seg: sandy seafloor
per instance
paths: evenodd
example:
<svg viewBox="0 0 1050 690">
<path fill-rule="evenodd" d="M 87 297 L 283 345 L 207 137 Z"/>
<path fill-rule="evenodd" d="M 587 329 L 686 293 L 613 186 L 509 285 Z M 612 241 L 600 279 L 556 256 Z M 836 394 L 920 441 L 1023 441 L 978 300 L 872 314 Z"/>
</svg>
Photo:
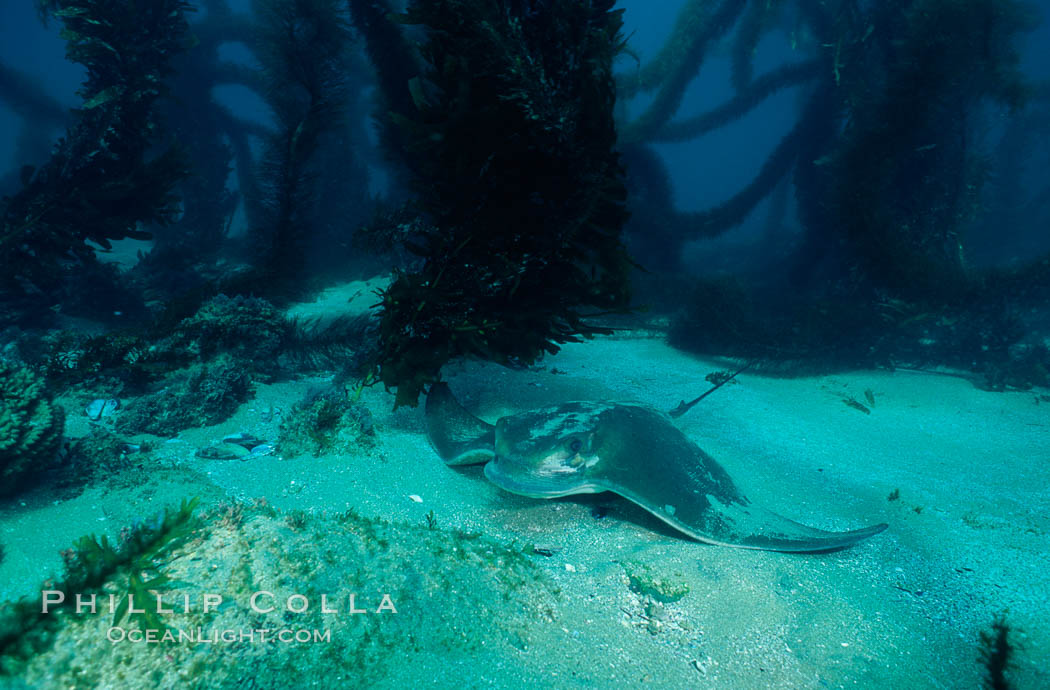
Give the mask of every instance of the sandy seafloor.
<svg viewBox="0 0 1050 690">
<path fill-rule="evenodd" d="M 354 508 L 360 515 L 420 526 L 431 510 L 442 530 L 480 532 L 496 542 L 537 545 L 553 554 L 528 556 L 555 602 L 516 636 L 501 637 L 499 598 L 486 598 L 482 616 L 456 635 L 484 637 L 481 644 L 396 647 L 380 671 L 360 674 L 304 656 L 300 687 L 335 687 L 970 688 L 980 687 L 979 633 L 1004 612 L 1019 648 L 1010 676 L 1017 688 L 1050 688 L 1050 403 L 1037 401 L 1043 391 L 989 393 L 958 377 L 918 372 L 860 371 L 786 380 L 745 373 L 678 420 L 681 428 L 724 466 L 754 502 L 810 525 L 836 531 L 889 522 L 888 531 L 844 551 L 808 556 L 704 545 L 681 538 L 636 507 L 609 494 L 545 501 L 507 495 L 486 481 L 479 467 L 449 468 L 433 453 L 424 434 L 423 408 L 392 411 L 393 396 L 376 386 L 361 397 L 376 418 L 377 448 L 350 456 L 204 460 L 193 452 L 232 431 L 275 439 L 279 417 L 323 377 L 258 385 L 255 397 L 226 423 L 160 440 L 144 478 L 89 487 L 80 497 L 57 500 L 43 488 L 0 507 L 0 538 L 8 552 L 0 568 L 0 600 L 37 592 L 43 579 L 60 571 L 59 551 L 87 532 L 110 534 L 187 496 L 201 495 L 204 505 L 263 497 L 280 511 L 301 509 L 321 516 Z M 703 377 L 729 364 L 677 352 L 652 333 L 625 333 L 574 345 L 524 371 L 482 363 L 452 364 L 444 375 L 465 406 L 490 421 L 511 412 L 573 399 L 639 400 L 665 411 L 709 388 Z M 660 577 L 690 589 L 679 601 L 652 608 L 630 588 L 623 563 L 643 563 Z M 423 611 L 401 604 L 398 630 L 414 630 L 424 640 L 446 617 L 461 628 L 470 616 L 442 614 L 440 595 Z M 209 687 L 206 667 L 192 682 L 171 673 L 154 677 L 160 687 Z M 362 292 L 353 285 L 297 312 L 316 313 Z M 133 652 L 122 664 L 151 663 L 167 653 L 154 647 Z M 462 590 L 447 601 L 469 602 L 473 574 L 465 570 L 455 575 Z M 71 412 L 66 434 L 83 434 L 89 424 L 80 411 Z M 875 394 L 870 415 L 844 404 L 848 397 L 865 402 L 865 389 Z M 88 666 L 114 652 L 99 638 Z M 99 687 L 122 687 L 122 681 L 103 676 L 92 680 Z M 506 615 L 519 616 L 526 587 Z M 638 458 L 657 472 L 662 457 Z M 47 676 L 36 673 L 30 683 L 47 688 Z M 476 597 L 485 598 L 486 579 L 478 578 Z M 261 677 L 239 687 L 269 687 Z M 245 654 L 241 646 L 217 654 Z"/>
</svg>

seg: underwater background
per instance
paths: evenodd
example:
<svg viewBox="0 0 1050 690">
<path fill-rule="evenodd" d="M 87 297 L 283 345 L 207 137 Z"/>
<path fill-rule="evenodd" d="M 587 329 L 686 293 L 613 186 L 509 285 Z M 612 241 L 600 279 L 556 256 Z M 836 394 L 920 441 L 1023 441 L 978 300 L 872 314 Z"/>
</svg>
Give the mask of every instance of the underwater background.
<svg viewBox="0 0 1050 690">
<path fill-rule="evenodd" d="M 1050 688 L 1050 2 L 1017 0 L 4 0 L 0 23 L 0 688 L 399 688 L 403 687 Z"/>
</svg>

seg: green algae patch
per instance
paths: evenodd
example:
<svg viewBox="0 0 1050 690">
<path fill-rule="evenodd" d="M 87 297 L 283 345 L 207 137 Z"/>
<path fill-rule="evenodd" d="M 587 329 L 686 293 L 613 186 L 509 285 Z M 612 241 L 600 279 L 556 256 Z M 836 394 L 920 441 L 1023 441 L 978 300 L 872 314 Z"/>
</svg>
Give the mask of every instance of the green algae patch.
<svg viewBox="0 0 1050 690">
<path fill-rule="evenodd" d="M 688 585 L 684 582 L 676 581 L 666 576 L 654 573 L 652 569 L 648 564 L 631 561 L 621 563 L 627 577 L 630 590 L 641 596 L 648 596 L 661 603 L 671 603 L 680 600 L 690 591 Z"/>
<path fill-rule="evenodd" d="M 282 421 L 277 442 L 277 450 L 284 457 L 312 456 L 317 457 L 330 453 L 345 454 L 355 454 L 372 449 L 375 444 L 375 431 L 371 414 L 366 407 L 349 400 L 345 396 L 328 392 L 297 404 L 289 415 Z"/>
</svg>

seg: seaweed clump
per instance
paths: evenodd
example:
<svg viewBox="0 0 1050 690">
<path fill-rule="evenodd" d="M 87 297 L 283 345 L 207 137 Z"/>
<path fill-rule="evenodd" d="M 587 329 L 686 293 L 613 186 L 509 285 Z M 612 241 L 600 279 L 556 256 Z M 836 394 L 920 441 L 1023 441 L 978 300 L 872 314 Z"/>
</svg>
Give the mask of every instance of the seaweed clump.
<svg viewBox="0 0 1050 690">
<path fill-rule="evenodd" d="M 43 472 L 55 458 L 61 443 L 64 426 L 64 414 L 61 408 L 54 405 L 45 390 L 43 381 L 27 369 L 15 367 L 0 361 L 0 495 L 14 493 L 34 472 Z"/>
<path fill-rule="evenodd" d="M 1000 615 L 994 619 L 990 630 L 980 632 L 981 650 L 981 660 L 985 667 L 984 686 L 990 690 L 1009 690 L 1013 687 L 1006 677 L 1006 671 L 1011 667 L 1011 660 L 1015 650 L 1015 645 L 1010 639 L 1011 628 L 1006 622 L 1004 616 Z"/>
<path fill-rule="evenodd" d="M 654 574 L 647 564 L 630 561 L 621 563 L 628 580 L 629 589 L 640 596 L 649 597 L 660 603 L 672 603 L 678 601 L 688 594 L 690 590 L 688 584 Z"/>
<path fill-rule="evenodd" d="M 51 607 L 49 613 L 43 613 L 40 599 L 23 599 L 4 606 L 0 615 L 0 675 L 15 673 L 24 660 L 39 652 L 51 642 L 54 633 L 75 606 L 77 594 L 86 595 L 99 591 L 105 583 L 118 574 L 128 574 L 126 586 L 120 593 L 120 602 L 115 610 L 112 625 L 117 625 L 129 611 L 133 599 L 140 604 L 151 600 L 150 590 L 163 590 L 169 581 L 162 572 L 165 557 L 193 536 L 198 525 L 194 512 L 200 499 L 182 500 L 178 509 L 167 508 L 155 518 L 124 529 L 116 546 L 105 536 L 85 535 L 74 542 L 73 547 L 62 553 L 65 564 L 65 575 L 61 582 L 46 582 L 43 588 L 59 594 L 63 600 Z M 163 623 L 156 612 L 140 613 L 136 610 L 129 618 L 147 630 L 164 629 Z M 143 580 L 143 573 L 153 574 L 148 580 Z"/>
<path fill-rule="evenodd" d="M 346 453 L 362 447 L 370 447 L 374 442 L 375 431 L 371 414 L 367 408 L 348 400 L 346 394 L 339 392 L 323 392 L 309 397 L 295 406 L 291 414 L 281 422 L 277 450 L 282 456 L 293 457 L 303 455 L 321 456 L 327 453 Z"/>
<path fill-rule="evenodd" d="M 613 59 L 621 49 L 621 11 L 612 11 L 612 0 L 585 3 L 563 0 L 541 3 L 495 3 L 472 0 L 413 0 L 398 22 L 421 27 L 426 39 L 419 51 L 420 66 L 412 72 L 413 57 L 399 52 L 381 2 L 351 2 L 358 28 L 364 33 L 389 110 L 383 120 L 386 142 L 400 142 L 396 153 L 408 171 L 413 192 L 428 222 L 409 248 L 424 259 L 420 270 L 399 275 L 382 294 L 378 372 L 384 385 L 397 388 L 396 405 L 414 405 L 425 384 L 437 381 L 443 364 L 465 354 L 503 363 L 529 363 L 565 343 L 609 331 L 588 321 L 586 310 L 626 310 L 630 262 L 620 236 L 626 217 L 623 171 L 615 148 Z"/>
</svg>

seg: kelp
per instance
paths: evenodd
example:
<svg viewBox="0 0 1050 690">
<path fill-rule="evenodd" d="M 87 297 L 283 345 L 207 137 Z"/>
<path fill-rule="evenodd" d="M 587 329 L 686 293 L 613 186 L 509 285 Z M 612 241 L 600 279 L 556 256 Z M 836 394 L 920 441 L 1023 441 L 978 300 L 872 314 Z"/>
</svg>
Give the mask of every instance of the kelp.
<svg viewBox="0 0 1050 690">
<path fill-rule="evenodd" d="M 412 44 L 404 35 L 396 22 L 391 21 L 392 10 L 387 0 L 348 0 L 353 25 L 364 39 L 366 53 L 375 71 L 378 88 L 376 118 L 380 125 L 378 134 L 392 164 L 404 166 L 407 162 L 396 153 L 404 150 L 409 142 L 410 133 L 406 129 L 389 125 L 391 118 L 410 118 L 416 110 L 409 84 L 419 84 L 417 79 L 423 68 L 421 60 Z"/>
<path fill-rule="evenodd" d="M 667 123 L 649 137 L 649 141 L 669 142 L 691 140 L 727 125 L 750 112 L 768 98 L 783 89 L 802 85 L 819 76 L 824 68 L 823 60 L 808 60 L 801 62 L 782 66 L 751 81 L 739 91 L 735 97 L 723 104 L 701 114 Z"/>
<path fill-rule="evenodd" d="M 651 103 L 641 115 L 621 127 L 620 138 L 625 144 L 646 141 L 675 115 L 683 99 L 686 89 L 697 73 L 711 45 L 732 28 L 747 4 L 747 0 L 723 0 L 718 6 L 708 7 L 712 3 L 701 3 L 700 14 L 694 18 L 693 13 L 698 12 L 690 5 L 682 10 L 688 21 L 697 23 L 696 30 L 681 36 L 677 24 L 671 41 L 676 42 L 676 57 L 660 81 L 660 86 Z"/>
<path fill-rule="evenodd" d="M 736 91 L 741 92 L 751 85 L 753 73 L 753 58 L 759 42 L 767 31 L 775 27 L 779 11 L 784 0 L 754 0 L 749 5 L 742 18 L 731 48 L 731 82 Z"/>
<path fill-rule="evenodd" d="M 67 122 L 68 113 L 65 108 L 44 90 L 37 80 L 10 65 L 0 62 L 0 99 L 17 114 L 26 119 L 32 119 L 34 125 L 42 123 L 51 126 L 64 126 Z"/>
<path fill-rule="evenodd" d="M 869 41 L 858 38 L 843 49 L 838 80 L 846 96 L 846 126 L 831 154 L 823 161 L 827 184 L 818 200 L 803 199 L 804 203 L 821 203 L 830 210 L 829 221 L 848 246 L 844 261 L 862 271 L 874 284 L 900 298 L 946 301 L 962 294 L 969 279 L 960 232 L 974 214 L 983 176 L 979 159 L 974 155 L 971 120 L 980 106 L 991 103 L 1017 108 L 1025 94 L 1014 40 L 1029 23 L 1028 15 L 1021 3 L 990 0 L 962 3 L 944 0 L 885 3 L 867 19 L 873 27 Z"/>
<path fill-rule="evenodd" d="M 775 189 L 794 166 L 800 151 L 815 122 L 821 122 L 818 118 L 809 115 L 824 108 L 828 98 L 827 90 L 818 90 L 811 98 L 801 118 L 789 132 L 784 136 L 764 163 L 755 178 L 739 192 L 719 205 L 701 212 L 682 214 L 683 221 L 680 226 L 682 240 L 716 236 L 740 224 L 753 209 Z"/>
<path fill-rule="evenodd" d="M 1012 626 L 1006 622 L 1005 614 L 999 614 L 994 619 L 989 630 L 982 630 L 979 635 L 980 645 L 980 660 L 985 670 L 981 685 L 989 690 L 1009 690 L 1014 686 L 1010 681 L 1007 675 L 1007 671 L 1011 670 L 1015 664 L 1014 658 L 1018 650 L 1018 645 L 1012 638 L 1011 633 L 1015 632 Z"/>
<path fill-rule="evenodd" d="M 406 84 L 380 79 L 397 92 L 387 95 L 387 103 L 401 104 L 384 119 L 384 127 L 397 129 L 392 138 L 406 142 L 399 155 L 412 176 L 412 190 L 428 222 L 412 248 L 424 261 L 420 270 L 400 273 L 381 296 L 377 366 L 381 382 L 397 389 L 397 405 L 414 404 L 425 385 L 438 379 L 442 366 L 453 358 L 469 355 L 503 363 L 529 363 L 564 343 L 607 331 L 587 320 L 593 310 L 619 310 L 627 307 L 629 261 L 619 236 L 626 216 L 623 173 L 615 150 L 613 59 L 621 47 L 621 18 L 610 0 L 585 4 L 570 1 L 493 3 L 476 0 L 415 0 L 398 21 L 421 28 L 426 37 L 418 56 L 425 68 Z M 404 87 L 410 91 L 411 107 L 405 101 Z M 405 56 L 393 64 L 413 64 Z"/>
<path fill-rule="evenodd" d="M 676 73 L 684 74 L 689 68 L 686 62 L 697 45 L 711 38 L 712 3 L 708 0 L 686 0 L 676 16 L 671 33 L 656 56 L 636 70 L 617 75 L 617 89 L 621 98 L 630 98 L 640 93 L 650 92 L 661 88 Z M 733 13 L 742 10 L 744 3 L 733 0 Z M 699 67 L 699 61 L 693 60 L 691 64 L 694 71 Z M 723 3 L 722 7 L 728 7 L 728 3 Z"/>
<path fill-rule="evenodd" d="M 752 57 L 760 39 L 771 31 L 783 28 L 788 5 L 780 0 L 723 1 L 719 3 L 689 2 L 681 9 L 667 41 L 654 59 L 635 73 L 629 71 L 618 75 L 618 98 L 627 99 L 645 90 L 658 92 L 640 116 L 619 123 L 619 142 L 628 152 L 651 143 L 690 141 L 738 121 L 784 88 L 801 87 L 826 95 L 832 80 L 834 61 L 825 50 L 808 47 L 814 54 L 753 77 Z M 818 130 L 833 127 L 838 105 L 834 99 L 812 97 L 801 118 L 770 154 L 753 180 L 731 197 L 715 207 L 697 212 L 679 212 L 670 195 L 663 195 L 663 202 L 652 198 L 630 227 L 630 244 L 648 270 L 664 270 L 676 267 L 685 242 L 695 239 L 715 237 L 741 224 L 753 209 L 797 170 L 799 158 L 814 150 Z M 736 92 L 729 100 L 703 113 L 674 120 L 686 90 L 706 63 L 713 47 L 721 42 L 730 46 L 731 76 Z M 824 28 L 818 41 L 830 32 L 829 9 L 823 6 L 800 9 L 810 25 Z M 644 170 L 628 172 L 637 181 L 660 165 L 647 157 Z"/>
<path fill-rule="evenodd" d="M 53 0 L 41 6 L 62 22 L 67 58 L 86 67 L 88 77 L 79 93 L 84 100 L 64 138 L 59 141 L 50 160 L 38 170 L 26 172 L 23 189 L 0 206 L 0 264 L 5 288 L 21 294 L 47 292 L 55 287 L 69 261 L 91 262 L 97 246 L 108 250 L 114 240 L 150 237 L 140 225 L 169 223 L 178 211 L 172 188 L 186 173 L 183 158 L 173 145 L 155 156 L 150 153 L 161 137 L 161 127 L 155 116 L 155 101 L 163 94 L 172 56 L 187 46 L 186 13 L 191 6 L 182 0 Z"/>
<path fill-rule="evenodd" d="M 752 282 L 727 289 L 716 280 L 704 280 L 671 329 L 676 345 L 725 354 L 823 366 L 948 364 L 974 370 L 981 386 L 994 389 L 1024 388 L 1047 380 L 1045 348 L 1021 328 L 1021 311 L 1050 295 L 1050 263 L 1045 255 L 1025 265 L 990 272 L 969 262 L 971 230 L 993 200 L 981 191 L 991 172 L 981 150 L 984 118 L 988 112 L 1016 113 L 1030 91 L 1019 69 L 1017 39 L 1034 25 L 1033 4 L 1021 0 L 995 1 L 911 0 L 859 3 L 843 0 L 752 0 L 739 6 L 727 2 L 686 4 L 662 51 L 644 68 L 619 76 L 621 98 L 656 90 L 655 99 L 642 116 L 621 126 L 638 214 L 631 227 L 631 247 L 649 268 L 672 270 L 686 240 L 718 236 L 741 224 L 763 199 L 779 189 L 772 217 L 780 218 L 787 207 L 786 190 L 793 183 L 801 233 L 782 245 L 756 249 L 765 268 L 755 267 Z M 693 214 L 676 211 L 662 165 L 646 144 L 690 140 L 725 128 L 786 87 L 800 87 L 804 104 L 793 126 L 745 185 L 720 204 Z M 672 121 L 676 98 L 705 64 L 702 39 L 728 43 L 733 97 L 700 114 Z M 751 58 L 764 35 L 783 28 L 799 58 L 756 76 Z"/>
<path fill-rule="evenodd" d="M 277 124 L 276 131 L 268 137 L 259 178 L 266 221 L 256 229 L 261 277 L 260 288 L 267 294 L 287 294 L 298 289 L 304 273 L 308 239 L 318 222 L 315 211 L 317 175 L 311 166 L 325 135 L 337 128 L 342 122 L 347 94 L 347 57 L 350 38 L 343 2 L 337 0 L 257 0 L 254 6 L 259 19 L 258 55 L 263 67 L 265 88 L 264 97 L 274 114 Z"/>
<path fill-rule="evenodd" d="M 227 126 L 233 118 L 212 96 L 218 84 L 253 84 L 254 71 L 222 60 L 220 52 L 224 43 L 244 37 L 251 23 L 230 12 L 223 0 L 205 3 L 206 18 L 193 24 L 194 47 L 174 57 L 172 75 L 169 80 L 170 96 L 159 103 L 158 109 L 170 133 L 180 142 L 192 172 L 177 185 L 182 212 L 176 222 L 155 230 L 153 248 L 140 262 L 136 271 L 154 290 L 162 289 L 173 274 L 178 274 L 183 284 L 195 265 L 213 260 L 227 235 L 234 212 L 241 198 L 254 192 L 251 158 L 236 157 L 241 151 L 231 144 L 240 128 Z M 235 161 L 239 176 L 238 193 L 232 192 L 226 185 Z"/>
<path fill-rule="evenodd" d="M 681 227 L 684 215 L 675 208 L 673 186 L 671 176 L 663 159 L 651 146 L 636 144 L 623 147 L 621 152 L 627 175 L 628 203 L 631 213 L 625 228 L 627 246 L 633 259 L 647 271 L 671 274 L 679 269 L 682 259 L 681 248 L 684 234 Z"/>
</svg>

